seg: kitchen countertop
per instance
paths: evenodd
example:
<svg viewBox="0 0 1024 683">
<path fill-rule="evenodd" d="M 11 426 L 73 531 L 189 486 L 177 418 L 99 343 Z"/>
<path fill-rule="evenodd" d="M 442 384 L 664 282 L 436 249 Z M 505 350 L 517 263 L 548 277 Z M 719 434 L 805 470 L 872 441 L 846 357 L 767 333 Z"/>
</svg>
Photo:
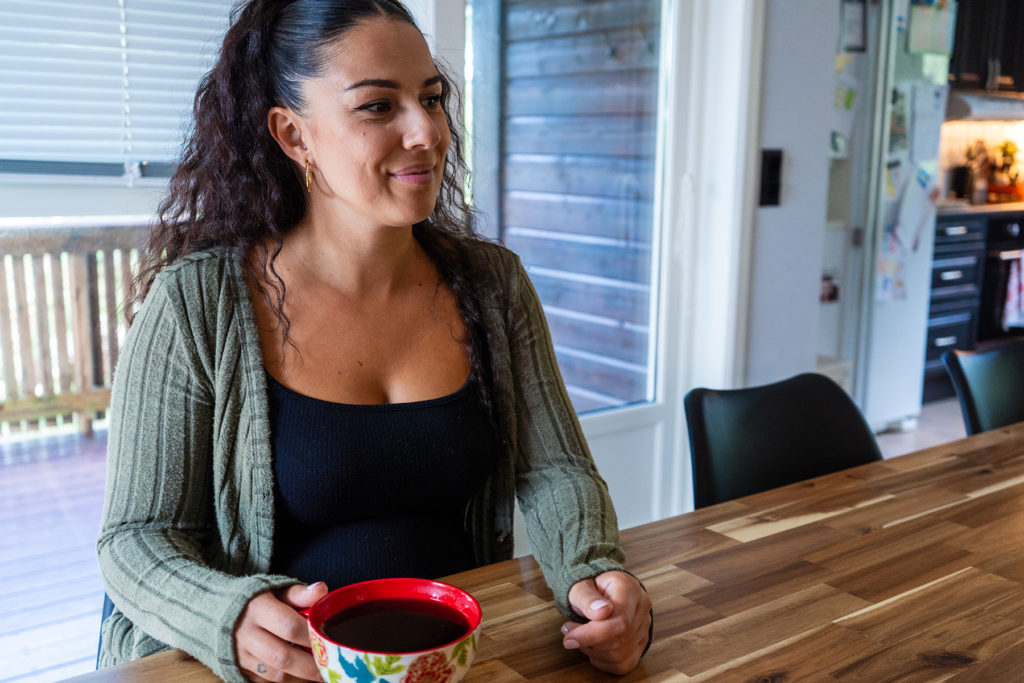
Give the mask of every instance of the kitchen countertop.
<svg viewBox="0 0 1024 683">
<path fill-rule="evenodd" d="M 973 214 L 984 214 L 986 215 L 1017 212 L 1024 213 L 1024 201 L 1017 202 L 992 203 L 981 205 L 973 205 L 966 203 L 939 203 L 937 207 L 937 216 Z"/>
</svg>

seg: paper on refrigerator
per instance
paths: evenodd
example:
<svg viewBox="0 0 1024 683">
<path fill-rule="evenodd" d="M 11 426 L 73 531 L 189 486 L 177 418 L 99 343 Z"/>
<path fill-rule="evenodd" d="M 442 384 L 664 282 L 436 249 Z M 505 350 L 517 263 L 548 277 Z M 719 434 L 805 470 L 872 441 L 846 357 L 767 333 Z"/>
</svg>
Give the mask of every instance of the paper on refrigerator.
<svg viewBox="0 0 1024 683">
<path fill-rule="evenodd" d="M 876 269 L 876 300 L 881 302 L 906 299 L 905 259 L 904 250 L 895 232 L 887 229 L 882 238 L 882 248 L 877 260 Z"/>
<path fill-rule="evenodd" d="M 863 89 L 863 79 L 861 73 L 865 59 L 859 55 L 847 54 L 836 55 L 834 95 L 832 115 L 832 131 L 847 141 L 851 138 L 856 121 Z"/>
<path fill-rule="evenodd" d="M 901 202 L 897 220 L 898 231 L 909 241 L 909 247 L 912 252 L 916 252 L 919 248 L 925 230 L 934 225 L 936 213 L 935 204 L 939 197 L 939 192 L 934 178 L 926 169 L 919 165 L 914 174 L 907 182 Z"/>
<path fill-rule="evenodd" d="M 944 124 L 948 91 L 948 85 L 936 85 L 925 82 L 913 83 L 912 91 L 911 159 L 916 163 L 937 159 L 942 124 Z"/>
<path fill-rule="evenodd" d="M 935 224 L 935 203 L 939 194 L 933 175 L 919 165 L 905 180 L 898 204 L 889 205 L 896 209 L 888 211 L 885 222 L 886 228 L 876 266 L 876 300 L 883 301 L 905 299 L 907 295 L 905 274 L 907 256 L 918 251 L 925 231 Z"/>
</svg>

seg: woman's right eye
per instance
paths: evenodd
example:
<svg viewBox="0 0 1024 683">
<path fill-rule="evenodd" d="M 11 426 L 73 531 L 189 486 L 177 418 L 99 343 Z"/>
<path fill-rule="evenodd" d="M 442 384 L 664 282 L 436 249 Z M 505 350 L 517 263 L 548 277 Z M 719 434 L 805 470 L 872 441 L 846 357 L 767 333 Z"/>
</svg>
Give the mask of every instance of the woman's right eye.
<svg viewBox="0 0 1024 683">
<path fill-rule="evenodd" d="M 359 107 L 358 110 L 363 111 L 368 111 L 372 113 L 382 114 L 390 111 L 390 103 L 385 100 L 381 100 L 368 103 Z"/>
</svg>

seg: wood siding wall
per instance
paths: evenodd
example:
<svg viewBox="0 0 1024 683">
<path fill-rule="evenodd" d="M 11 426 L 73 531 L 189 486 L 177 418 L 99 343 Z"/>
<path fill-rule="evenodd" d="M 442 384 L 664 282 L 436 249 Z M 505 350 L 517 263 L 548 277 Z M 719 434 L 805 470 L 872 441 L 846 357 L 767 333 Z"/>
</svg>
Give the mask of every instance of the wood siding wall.
<svg viewBox="0 0 1024 683">
<path fill-rule="evenodd" d="M 499 182 L 499 233 L 504 242 L 523 258 L 545 307 L 566 385 L 579 412 L 647 400 L 652 265 L 653 199 L 658 79 L 660 2 L 652 0 L 507 0 L 501 3 L 501 94 Z"/>
</svg>

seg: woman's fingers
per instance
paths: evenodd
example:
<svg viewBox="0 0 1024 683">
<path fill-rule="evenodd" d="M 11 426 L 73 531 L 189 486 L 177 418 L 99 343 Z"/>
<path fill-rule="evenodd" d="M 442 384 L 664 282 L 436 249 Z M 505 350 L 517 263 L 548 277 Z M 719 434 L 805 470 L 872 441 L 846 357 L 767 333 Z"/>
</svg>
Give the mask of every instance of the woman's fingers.
<svg viewBox="0 0 1024 683">
<path fill-rule="evenodd" d="M 630 629 L 631 625 L 623 616 L 613 616 L 604 620 L 572 625 L 566 624 L 569 628 L 564 635 L 563 642 L 568 649 L 577 649 L 590 648 L 606 650 L 614 649 L 620 646 L 622 641 L 631 639 Z"/>
<path fill-rule="evenodd" d="M 254 681 L 265 680 L 277 683 L 284 681 L 319 681 L 320 677 L 312 656 L 302 647 L 309 648 L 309 637 L 306 619 L 291 606 L 280 600 L 274 593 L 266 592 L 253 597 L 243 611 L 235 630 L 235 648 L 239 666 Z M 314 602 L 321 591 L 315 589 L 299 596 L 292 594 L 286 597 L 295 602 L 304 602 L 303 597 Z M 299 592 L 305 587 L 298 587 Z"/>
<path fill-rule="evenodd" d="M 262 593 L 251 600 L 246 610 L 252 612 L 252 623 L 257 626 L 285 641 L 308 648 L 310 646 L 307 620 L 294 609 L 280 600 L 273 593 Z"/>
<path fill-rule="evenodd" d="M 297 610 L 305 609 L 311 607 L 328 592 L 328 586 L 323 582 L 318 582 L 308 585 L 296 584 L 280 590 L 276 592 L 278 599 L 293 608 Z"/>
<path fill-rule="evenodd" d="M 648 636 L 644 633 L 635 637 L 630 641 L 621 641 L 618 647 L 611 649 L 604 649 L 601 645 L 585 647 L 581 650 L 588 658 L 592 666 L 600 670 L 617 675 L 623 675 L 633 670 L 638 664 Z"/>
<path fill-rule="evenodd" d="M 609 600 L 619 608 L 624 609 L 627 614 L 632 614 L 637 611 L 638 603 L 645 599 L 649 601 L 648 595 L 633 576 L 624 572 L 612 571 L 600 574 L 594 578 L 595 585 L 602 594 L 607 596 Z"/>
<path fill-rule="evenodd" d="M 563 636 L 563 645 L 569 649 L 579 649 L 589 656 L 601 652 L 604 656 L 631 657 L 639 642 L 641 651 L 646 643 L 648 622 L 644 621 L 633 622 L 623 618 L 613 617 L 607 620 L 580 625 L 575 623 Z"/>
<path fill-rule="evenodd" d="M 259 660 L 259 657 L 249 652 L 244 652 L 238 658 L 239 667 L 252 683 L 307 683 L 308 679 L 299 677 L 276 670 Z M 314 680 L 319 681 L 321 677 L 317 676 Z"/>
<path fill-rule="evenodd" d="M 267 631 L 259 629 L 248 634 L 246 648 L 251 656 L 256 667 L 251 670 L 270 680 L 278 680 L 278 674 L 295 677 L 300 680 L 319 681 L 320 676 L 312 657 L 308 652 L 296 647 Z M 268 671 L 262 672 L 258 669 L 262 667 Z"/>
<path fill-rule="evenodd" d="M 580 649 L 597 669 L 620 675 L 626 673 L 636 667 L 647 643 L 651 617 L 651 600 L 636 579 L 623 572 L 607 572 L 591 579 L 578 582 L 569 592 L 569 601 L 575 612 L 592 619 L 584 624 L 568 622 L 562 626 L 563 646 L 569 649 Z"/>
<path fill-rule="evenodd" d="M 594 579 L 585 579 L 574 584 L 569 591 L 568 598 L 571 609 L 582 617 L 591 621 L 606 618 L 612 613 L 612 605 L 607 596 L 600 591 Z"/>
</svg>

